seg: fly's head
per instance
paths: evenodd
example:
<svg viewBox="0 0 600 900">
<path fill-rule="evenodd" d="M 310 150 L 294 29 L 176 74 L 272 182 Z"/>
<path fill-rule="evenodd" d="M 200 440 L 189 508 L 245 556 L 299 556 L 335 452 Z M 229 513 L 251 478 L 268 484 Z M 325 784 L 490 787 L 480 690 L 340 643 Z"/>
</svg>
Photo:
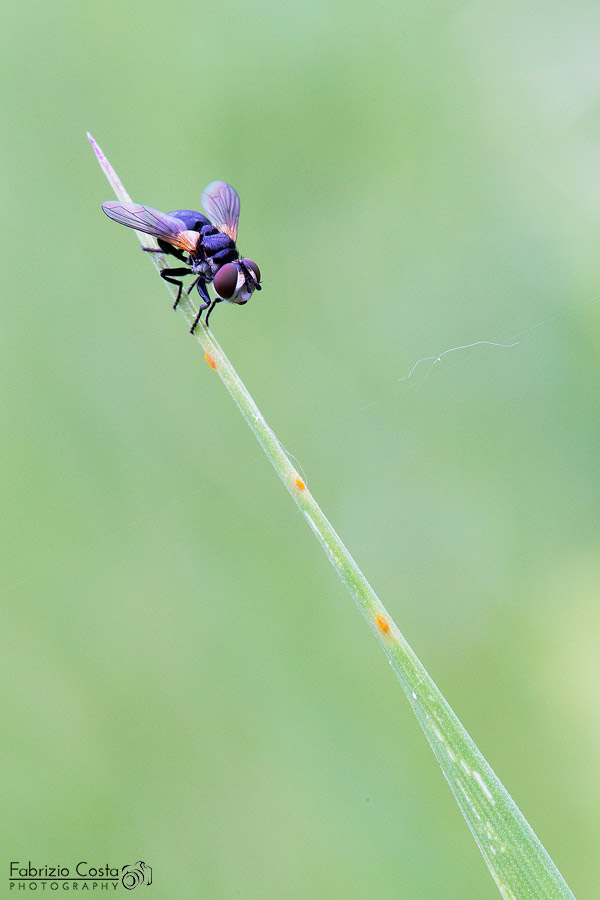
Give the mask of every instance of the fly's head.
<svg viewBox="0 0 600 900">
<path fill-rule="evenodd" d="M 259 268 L 255 262 L 247 258 L 243 258 L 223 265 L 215 274 L 213 283 L 216 292 L 223 300 L 240 305 L 245 304 L 255 290 L 261 290 L 260 280 L 261 276 Z"/>
</svg>

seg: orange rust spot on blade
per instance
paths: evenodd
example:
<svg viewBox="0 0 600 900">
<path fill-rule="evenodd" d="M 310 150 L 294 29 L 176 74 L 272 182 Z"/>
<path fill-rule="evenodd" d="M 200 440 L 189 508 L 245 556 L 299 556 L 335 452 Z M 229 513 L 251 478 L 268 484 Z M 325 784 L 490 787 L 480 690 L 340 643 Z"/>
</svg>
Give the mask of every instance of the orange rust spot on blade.
<svg viewBox="0 0 600 900">
<path fill-rule="evenodd" d="M 295 484 L 298 489 L 302 491 L 306 490 L 306 486 L 304 482 L 300 477 L 296 477 L 295 480 Z"/>
<path fill-rule="evenodd" d="M 217 367 L 215 362 L 213 358 L 207 353 L 206 352 L 205 357 L 205 358 L 210 367 L 215 371 Z"/>
<path fill-rule="evenodd" d="M 377 624 L 379 628 L 382 633 L 388 633 L 390 629 L 389 623 L 385 617 L 380 614 L 378 614 L 376 618 Z"/>
</svg>

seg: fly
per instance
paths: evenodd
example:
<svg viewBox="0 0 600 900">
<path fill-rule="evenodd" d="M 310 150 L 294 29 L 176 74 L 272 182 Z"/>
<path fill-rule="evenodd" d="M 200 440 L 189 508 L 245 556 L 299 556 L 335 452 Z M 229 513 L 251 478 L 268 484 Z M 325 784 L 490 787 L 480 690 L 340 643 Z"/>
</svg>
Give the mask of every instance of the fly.
<svg viewBox="0 0 600 900">
<path fill-rule="evenodd" d="M 183 291 L 182 277 L 190 274 L 196 277 L 186 291 L 188 296 L 196 286 L 201 302 L 191 330 L 192 334 L 206 309 L 204 324 L 208 326 L 208 319 L 216 303 L 224 301 L 244 305 L 255 290 L 261 290 L 259 266 L 249 258 L 240 258 L 236 245 L 240 208 L 239 196 L 232 186 L 222 181 L 214 181 L 202 193 L 202 204 L 206 214 L 184 208 L 165 214 L 150 207 L 132 203 L 108 202 L 102 204 L 102 209 L 110 218 L 123 225 L 156 237 L 160 248 L 142 248 L 148 252 L 170 254 L 185 263 L 185 267 L 165 268 L 159 273 L 163 279 L 177 287 L 177 296 L 173 308 L 177 307 Z M 212 300 L 206 287 L 212 281 L 217 296 Z"/>
</svg>

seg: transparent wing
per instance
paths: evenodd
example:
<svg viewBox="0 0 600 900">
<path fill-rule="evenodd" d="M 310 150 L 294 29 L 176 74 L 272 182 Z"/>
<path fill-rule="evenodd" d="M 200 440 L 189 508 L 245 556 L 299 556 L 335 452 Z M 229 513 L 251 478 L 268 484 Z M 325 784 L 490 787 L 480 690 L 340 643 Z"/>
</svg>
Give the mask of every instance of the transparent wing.
<svg viewBox="0 0 600 900">
<path fill-rule="evenodd" d="M 132 203 L 112 202 L 104 202 L 101 207 L 107 216 L 117 222 L 126 226 L 152 235 L 182 249 L 190 251 L 195 249 L 198 237 L 198 233 L 187 230 L 186 225 L 181 219 L 162 213 L 150 207 Z"/>
<path fill-rule="evenodd" d="M 212 224 L 235 241 L 237 240 L 237 234 L 240 211 L 240 202 L 238 194 L 232 186 L 222 181 L 215 181 L 207 186 L 202 195 L 202 204 Z"/>
</svg>

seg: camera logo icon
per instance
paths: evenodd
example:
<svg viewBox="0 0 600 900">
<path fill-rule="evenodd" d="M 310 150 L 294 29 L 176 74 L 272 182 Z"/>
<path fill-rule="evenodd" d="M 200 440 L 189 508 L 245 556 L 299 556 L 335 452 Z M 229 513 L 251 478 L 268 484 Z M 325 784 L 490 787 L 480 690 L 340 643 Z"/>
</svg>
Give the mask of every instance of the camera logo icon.
<svg viewBox="0 0 600 900">
<path fill-rule="evenodd" d="M 122 867 L 122 874 L 121 881 L 123 886 L 128 890 L 132 890 L 139 885 L 150 885 L 152 882 L 152 869 L 144 862 L 140 860 L 132 865 L 126 865 Z"/>
</svg>

